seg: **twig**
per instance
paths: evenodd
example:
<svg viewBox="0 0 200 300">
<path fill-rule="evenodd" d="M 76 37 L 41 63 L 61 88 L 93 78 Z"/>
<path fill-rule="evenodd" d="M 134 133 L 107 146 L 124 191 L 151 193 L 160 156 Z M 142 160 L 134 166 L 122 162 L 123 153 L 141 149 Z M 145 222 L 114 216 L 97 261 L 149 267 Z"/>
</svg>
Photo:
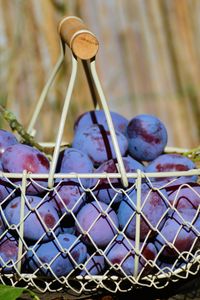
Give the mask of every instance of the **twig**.
<svg viewBox="0 0 200 300">
<path fill-rule="evenodd" d="M 184 153 L 183 154 L 183 155 L 188 157 L 192 160 L 196 162 L 199 162 L 200 160 L 200 146 L 197 147 L 192 149 Z"/>
<path fill-rule="evenodd" d="M 7 121 L 12 131 L 16 131 L 21 137 L 22 138 L 22 142 L 34 147 L 41 151 L 41 152 L 46 153 L 45 150 L 45 148 L 43 147 L 34 140 L 34 137 L 27 133 L 26 131 L 20 122 L 18 121 L 13 113 L 6 109 L 1 105 L 0 106 L 0 112 L 3 118 L 3 119 Z"/>
</svg>

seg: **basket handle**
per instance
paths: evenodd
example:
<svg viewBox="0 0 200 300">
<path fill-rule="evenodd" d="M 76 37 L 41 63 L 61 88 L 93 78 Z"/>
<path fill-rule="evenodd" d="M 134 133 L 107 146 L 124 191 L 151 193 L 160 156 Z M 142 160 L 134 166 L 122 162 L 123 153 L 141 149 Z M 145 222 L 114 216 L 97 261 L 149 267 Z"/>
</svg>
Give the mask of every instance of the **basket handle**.
<svg viewBox="0 0 200 300">
<path fill-rule="evenodd" d="M 128 187 L 128 181 L 125 168 L 119 147 L 116 135 L 110 114 L 106 101 L 96 70 L 95 61 L 95 57 L 98 50 L 99 44 L 94 34 L 90 32 L 84 24 L 82 20 L 74 16 L 69 16 L 62 19 L 58 26 L 58 30 L 62 43 L 68 45 L 72 51 L 72 68 L 71 75 L 69 83 L 60 120 L 60 123 L 57 136 L 52 160 L 49 175 L 48 184 L 49 188 L 53 186 L 54 176 L 62 139 L 64 127 L 74 85 L 77 72 L 77 56 L 81 61 L 85 60 L 87 64 L 88 62 L 87 69 L 85 65 L 84 66 L 87 75 L 91 81 L 91 85 L 94 85 L 96 91 L 98 96 L 99 103 L 103 110 L 104 110 L 111 136 L 118 164 L 119 171 L 121 174 L 121 179 L 124 187 Z"/>
<path fill-rule="evenodd" d="M 99 46 L 99 43 L 95 35 L 91 32 L 80 18 L 73 16 L 70 16 L 63 18 L 60 22 L 58 26 L 58 32 L 60 36 L 62 41 L 67 44 L 72 51 L 73 54 L 77 57 L 83 60 L 87 60 L 93 58 L 96 54 L 98 50 Z"/>
</svg>

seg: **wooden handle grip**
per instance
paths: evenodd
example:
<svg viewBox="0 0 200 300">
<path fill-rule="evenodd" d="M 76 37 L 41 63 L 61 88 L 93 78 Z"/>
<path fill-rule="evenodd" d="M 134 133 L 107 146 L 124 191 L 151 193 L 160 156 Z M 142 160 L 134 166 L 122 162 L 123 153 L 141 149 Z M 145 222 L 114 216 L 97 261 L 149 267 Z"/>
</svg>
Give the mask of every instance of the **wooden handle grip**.
<svg viewBox="0 0 200 300">
<path fill-rule="evenodd" d="M 69 16 L 62 19 L 59 24 L 58 29 L 60 35 L 63 42 L 65 42 L 76 56 L 81 59 L 84 60 L 90 59 L 94 57 L 98 51 L 99 45 L 98 41 L 95 35 L 91 32 L 88 29 L 81 19 L 77 17 L 73 16 Z"/>
</svg>

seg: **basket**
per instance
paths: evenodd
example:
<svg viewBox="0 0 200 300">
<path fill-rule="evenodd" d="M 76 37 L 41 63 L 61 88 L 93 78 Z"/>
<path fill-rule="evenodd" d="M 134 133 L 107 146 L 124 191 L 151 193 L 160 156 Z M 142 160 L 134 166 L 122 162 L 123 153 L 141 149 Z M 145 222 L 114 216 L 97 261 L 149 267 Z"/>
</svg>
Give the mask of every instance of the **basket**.
<svg viewBox="0 0 200 300">
<path fill-rule="evenodd" d="M 112 120 L 104 94 L 96 71 L 95 58 L 99 45 L 95 35 L 88 30 L 80 18 L 74 17 L 65 17 L 59 24 L 61 54 L 50 77 L 41 94 L 28 128 L 28 133 L 35 135 L 34 127 L 48 91 L 64 60 L 66 44 L 71 48 L 72 70 L 60 120 L 56 143 L 42 145 L 53 149 L 52 159 L 49 174 L 37 174 L 29 173 L 25 170 L 21 174 L 1 172 L 1 184 L 5 184 L 5 196 L 0 205 L 1 215 L 1 221 L 5 225 L 0 237 L 0 252 L 5 246 L 11 252 L 17 250 L 16 258 L 7 260 L 4 256 L 0 255 L 0 283 L 16 286 L 32 287 L 42 292 L 48 291 L 53 292 L 67 289 L 79 294 L 86 292 L 93 293 L 101 288 L 113 293 L 130 291 L 139 288 L 153 287 L 157 289 L 162 289 L 171 283 L 187 278 L 198 273 L 200 266 L 200 254 L 199 241 L 200 233 L 199 218 L 199 206 L 192 210 L 193 214 L 189 220 L 183 215 L 176 205 L 181 195 L 186 197 L 189 190 L 200 201 L 200 195 L 195 188 L 196 184 L 191 183 L 191 177 L 200 175 L 200 169 L 193 169 L 189 171 L 146 173 L 138 169 L 134 174 L 126 172 Z M 116 156 L 117 173 L 57 173 L 56 168 L 60 151 L 64 146 L 62 142 L 63 132 L 77 72 L 77 67 L 80 60 L 83 64 L 93 98 L 95 109 L 102 108 L 105 114 Z M 63 205 L 65 211 L 59 214 L 53 226 L 48 227 L 43 218 L 40 208 L 49 202 L 52 194 L 58 196 Z M 71 179 L 78 190 L 79 194 L 73 207 L 69 209 L 58 192 L 63 183 L 59 180 Z M 116 203 L 117 197 L 123 197 L 131 213 L 123 227 L 119 227 L 111 212 L 119 208 Z M 165 208 L 155 222 L 151 218 L 151 214 L 145 214 L 145 206 L 148 202 L 149 196 L 157 194 Z M 20 198 L 19 221 L 15 223 L 8 222 L 4 209 L 16 193 Z M 90 205 L 96 214 L 87 230 L 81 227 L 77 213 L 85 204 Z M 34 207 L 28 204 L 29 195 L 27 191 L 31 184 L 41 192 L 41 201 Z M 102 182 L 106 183 L 106 190 L 111 194 L 109 202 L 106 206 L 102 206 L 95 191 L 102 189 Z M 38 221 L 28 225 L 34 234 L 39 232 L 39 227 L 43 230 L 39 237 L 33 241 L 25 236 L 27 221 L 33 214 Z M 177 228 L 176 234 L 171 239 L 163 233 L 162 229 L 168 218 L 172 220 Z M 108 231 L 112 233 L 110 240 L 104 245 L 98 243 L 98 229 L 106 238 Z M 64 233 L 73 234 L 76 238 L 70 242 L 59 238 Z M 133 219 L 134 221 L 132 232 L 134 236 L 134 241 L 127 236 L 127 229 Z M 183 153 L 184 149 L 167 148 L 165 153 Z M 148 193 L 142 201 L 143 185 L 148 186 Z M 74 233 L 74 228 L 70 224 L 75 222 L 80 229 Z M 142 232 L 144 224 L 148 229 L 147 233 L 142 237 Z M 91 187 L 84 183 L 89 180 L 96 183 Z M 179 178 L 189 178 L 184 183 L 180 183 Z M 96 232 L 91 231 L 98 222 L 98 228 Z M 189 245 L 181 250 L 181 242 Z M 183 234 L 183 238 L 187 232 L 185 240 L 181 237 L 177 243 L 179 235 Z M 174 193 L 173 202 L 167 197 Z M 171 178 L 166 182 L 161 179 Z M 49 182 L 44 186 L 42 182 Z"/>
</svg>

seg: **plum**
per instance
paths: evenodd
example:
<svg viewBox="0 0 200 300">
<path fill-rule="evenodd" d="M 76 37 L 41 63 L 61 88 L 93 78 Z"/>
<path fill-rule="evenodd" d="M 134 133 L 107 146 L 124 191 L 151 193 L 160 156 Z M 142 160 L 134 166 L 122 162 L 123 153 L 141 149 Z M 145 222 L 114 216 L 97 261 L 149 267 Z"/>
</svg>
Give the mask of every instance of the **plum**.
<svg viewBox="0 0 200 300">
<path fill-rule="evenodd" d="M 0 129 L 0 161 L 1 161 L 2 156 L 5 151 L 8 147 L 18 143 L 18 141 L 14 134 L 13 134 L 10 132 L 6 130 Z"/>
<path fill-rule="evenodd" d="M 87 259 L 85 263 L 84 264 L 84 268 L 80 274 L 81 275 L 83 276 L 88 275 L 97 275 L 102 273 L 105 267 L 105 261 L 103 256 L 101 255 L 91 255 L 87 254 Z"/>
<path fill-rule="evenodd" d="M 38 271 L 38 273 L 47 276 L 53 276 L 54 274 L 59 277 L 64 276 L 68 274 L 79 264 L 83 263 L 86 259 L 87 253 L 87 249 L 85 245 L 81 241 L 77 240 L 77 237 L 71 234 L 65 233 L 59 235 L 55 240 L 33 246 L 31 248 L 27 253 L 27 263 L 33 271 Z"/>
<path fill-rule="evenodd" d="M 21 173 L 25 170 L 31 173 L 40 173 L 44 174 L 49 172 L 49 161 L 46 156 L 37 149 L 30 146 L 19 143 L 8 147 L 5 151 L 2 156 L 2 164 L 4 172 L 15 173 Z M 47 180 L 38 179 L 35 183 L 31 181 L 27 188 L 27 193 L 33 195 L 37 195 L 38 193 L 43 191 L 43 186 L 47 188 Z"/>
<path fill-rule="evenodd" d="M 144 240 L 147 234 L 154 234 L 152 227 L 159 227 L 159 226 L 164 218 L 167 207 L 167 205 L 164 198 L 167 198 L 167 192 L 163 189 L 161 194 L 157 191 L 153 191 L 146 183 L 143 183 L 141 187 L 141 208 L 140 231 L 140 239 Z M 132 239 L 135 239 L 136 227 L 136 212 L 137 194 L 137 190 L 133 190 L 133 191 L 121 201 L 118 211 L 118 215 L 119 223 L 120 228 L 124 229 L 127 236 Z"/>
<path fill-rule="evenodd" d="M 76 132 L 85 128 L 93 124 L 99 124 L 104 126 L 105 130 L 109 130 L 107 122 L 104 111 L 102 110 L 92 110 L 87 112 L 86 112 L 78 117 L 74 125 L 74 131 Z M 128 124 L 129 121 L 123 116 L 122 115 L 112 111 L 110 112 L 113 123 L 115 130 L 125 134 Z"/>
<path fill-rule="evenodd" d="M 120 179 L 115 179 L 110 178 L 109 181 L 105 178 L 101 178 L 97 186 L 93 191 L 98 200 L 106 203 L 109 204 L 115 195 L 114 203 L 119 203 L 122 199 L 124 194 L 119 190 L 123 188 L 123 187 Z M 116 158 L 105 162 L 99 166 L 100 167 L 95 170 L 95 173 L 118 173 L 117 164 Z M 138 168 L 142 171 L 144 170 L 144 166 L 140 163 L 129 156 L 127 157 L 123 157 L 124 166 L 127 173 L 134 173 Z M 136 179 L 130 178 L 129 179 L 129 184 L 130 186 L 134 184 L 135 180 Z M 95 186 L 97 183 L 98 179 L 95 179 L 91 181 L 91 186 Z M 115 190 L 111 187 L 113 186 L 116 190 Z"/>
<path fill-rule="evenodd" d="M 180 185 L 176 185 L 168 187 L 170 188 L 165 188 L 168 194 L 168 198 L 169 202 L 179 210 L 179 209 L 190 208 L 198 209 L 200 205 L 200 185 L 197 183 L 191 182 L 192 183 L 187 183 Z"/>
<path fill-rule="evenodd" d="M 104 129 L 102 125 L 93 124 L 76 133 L 75 133 L 72 145 L 73 147 L 82 151 L 87 154 L 92 161 L 95 167 L 99 165 L 105 161 L 116 157 L 116 153 L 115 153 L 111 137 L 110 131 Z M 122 156 L 124 156 L 128 148 L 128 142 L 126 137 L 120 132 L 116 131 L 116 135 L 118 142 L 120 151 Z"/>
<path fill-rule="evenodd" d="M 146 166 L 145 171 L 146 172 L 153 172 L 173 172 L 186 171 L 197 168 L 194 162 L 188 158 L 180 154 L 162 154 Z M 176 184 L 181 184 L 185 182 L 193 182 L 197 181 L 197 177 L 198 176 L 195 175 L 191 176 L 184 176 L 178 177 L 174 176 L 170 177 L 152 178 L 150 179 L 153 181 L 157 182 L 157 186 L 162 185 L 164 181 L 164 183 L 168 183 L 167 186 L 173 185 Z M 169 182 L 172 181 L 171 183 Z"/>
<path fill-rule="evenodd" d="M 118 226 L 118 221 L 117 216 L 114 210 L 104 203 L 99 201 L 98 203 L 94 201 L 93 202 L 85 204 L 78 213 L 77 215 L 76 228 L 79 233 L 83 233 L 83 241 L 88 244 L 94 244 L 99 247 L 104 247 L 108 245 L 108 244 L 116 234 Z"/>
<path fill-rule="evenodd" d="M 160 230 L 160 232 L 156 238 L 155 244 L 159 247 L 163 247 L 162 252 L 162 256 L 167 257 L 177 257 L 182 253 L 186 251 L 191 251 L 199 247 L 199 238 L 196 238 L 199 236 L 200 224 L 200 220 L 199 216 L 196 216 L 196 209 L 186 208 L 178 212 L 174 211 L 170 212 L 163 226 Z"/>
<path fill-rule="evenodd" d="M 54 203 L 56 209 L 58 209 L 61 214 L 69 214 L 71 213 L 67 210 L 72 210 L 74 214 L 75 213 L 76 213 L 80 207 L 85 201 L 85 194 L 79 183 L 71 180 L 65 180 L 59 181 L 61 180 L 59 180 L 57 185 L 55 186 L 53 191 L 49 197 L 50 201 L 52 201 L 52 203 Z"/>
<path fill-rule="evenodd" d="M 93 173 L 93 164 L 88 155 L 83 152 L 83 151 L 73 148 L 66 148 L 62 154 L 62 158 L 60 163 L 60 167 L 58 171 L 58 172 L 65 173 Z M 88 187 L 88 179 L 81 179 L 82 184 L 86 187 Z M 73 179 L 74 180 L 78 181 L 79 180 Z"/>
<path fill-rule="evenodd" d="M 11 233 L 6 233 L 0 241 L 0 265 L 1 269 L 3 266 L 3 270 L 0 272 L 7 273 L 13 273 L 13 268 L 16 265 L 18 257 L 18 242 L 15 237 L 10 234 Z"/>
<path fill-rule="evenodd" d="M 132 157 L 138 160 L 145 161 L 150 161 L 154 159 L 158 156 L 163 152 L 167 142 L 168 137 L 167 132 L 165 125 L 161 121 L 161 120 L 156 117 L 152 115 L 142 114 L 135 117 L 130 120 L 127 129 L 127 135 L 129 144 L 128 149 Z"/>
<path fill-rule="evenodd" d="M 115 239 L 109 246 L 106 250 L 105 252 L 107 259 L 108 262 L 113 268 L 121 273 L 123 272 L 124 273 L 128 276 L 133 276 L 134 274 L 135 256 L 135 241 L 127 238 L 122 235 L 118 235 Z M 140 245 L 141 256 L 139 257 L 138 272 L 136 273 L 142 273 L 146 275 L 150 270 L 151 269 L 150 264 L 148 264 L 149 261 L 153 261 L 157 255 L 157 251 L 155 246 L 151 243 L 146 244 L 145 247 L 141 242 Z"/>
<path fill-rule="evenodd" d="M 15 135 L 8 131 L 1 129 L 0 130 L 0 170 L 4 171 L 3 170 L 2 160 L 2 156 L 6 149 L 10 146 L 19 143 L 16 138 Z M 3 202 L 6 197 L 12 192 L 13 188 L 13 187 L 7 179 L 3 177 L 1 177 L 0 180 L 0 203 Z"/>
<path fill-rule="evenodd" d="M 14 187 L 8 179 L 4 178 L 0 178 L 0 203 L 2 203 L 2 204 L 6 202 L 6 203 L 12 199 L 15 193 L 14 190 L 15 188 Z"/>
<path fill-rule="evenodd" d="M 2 212 L 0 212 L 0 236 L 5 232 L 6 228 L 6 223 Z"/>
<path fill-rule="evenodd" d="M 52 203 L 44 200 L 42 198 L 35 196 L 26 196 L 25 205 L 25 209 L 23 221 L 24 223 L 24 237 L 31 240 L 35 241 L 43 237 L 43 240 L 47 240 L 51 237 L 51 233 L 48 232 L 49 229 L 53 229 L 55 234 L 59 233 L 60 229 L 57 225 L 59 218 L 58 214 Z M 14 224 L 18 226 L 20 225 L 20 217 L 21 197 L 18 196 L 9 203 L 4 210 L 4 212 L 8 222 L 10 225 Z M 45 227 L 43 224 L 46 224 L 46 229 Z"/>
<path fill-rule="evenodd" d="M 182 259 L 178 259 L 174 261 L 176 262 L 169 262 L 158 259 L 156 261 L 156 266 L 158 270 L 158 273 L 157 272 L 155 273 L 160 274 L 167 273 L 171 275 L 171 273 L 175 271 L 180 268 L 183 270 L 185 268 L 187 271 L 187 267 L 186 265 L 187 261 L 183 262 L 183 260 Z"/>
</svg>

